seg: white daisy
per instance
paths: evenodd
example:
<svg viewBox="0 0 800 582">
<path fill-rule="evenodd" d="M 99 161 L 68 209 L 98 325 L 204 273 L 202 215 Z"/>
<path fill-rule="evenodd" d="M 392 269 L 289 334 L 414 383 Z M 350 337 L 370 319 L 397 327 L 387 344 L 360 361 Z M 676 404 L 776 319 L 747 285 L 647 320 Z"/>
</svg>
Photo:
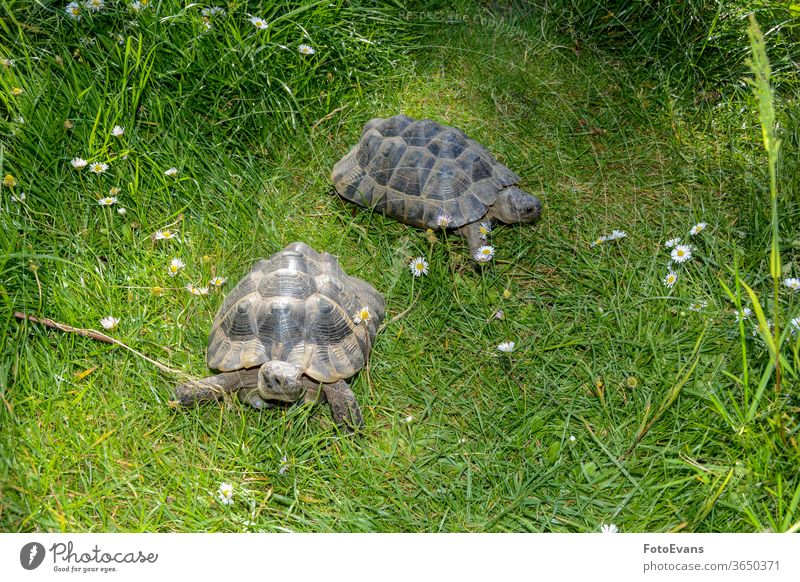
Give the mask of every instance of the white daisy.
<svg viewBox="0 0 800 582">
<path fill-rule="evenodd" d="M 115 125 L 111 131 L 111 135 L 115 137 L 120 137 L 125 134 L 124 133 L 125 131 L 123 127 L 118 125 Z"/>
<path fill-rule="evenodd" d="M 619 533 L 619 531 L 618 527 L 614 524 L 602 524 L 601 527 L 601 533 L 608 534 L 612 534 Z"/>
<path fill-rule="evenodd" d="M 495 248 L 491 246 L 485 245 L 478 248 L 475 252 L 473 258 L 477 261 L 482 263 L 490 261 L 494 256 L 495 252 Z"/>
<path fill-rule="evenodd" d="M 89 167 L 90 171 L 98 175 L 103 173 L 107 171 L 109 166 L 105 163 L 97 162 L 93 162 Z"/>
<path fill-rule="evenodd" d="M 152 236 L 153 241 L 160 240 L 171 240 L 177 236 L 177 232 L 172 231 L 168 229 L 161 230 L 157 230 Z"/>
<path fill-rule="evenodd" d="M 118 318 L 112 316 L 108 316 L 101 319 L 100 322 L 101 326 L 105 329 L 110 330 L 114 329 L 118 325 L 120 321 Z"/>
<path fill-rule="evenodd" d="M 505 316 L 504 315 L 504 311 L 501 309 L 500 309 L 496 311 L 493 316 L 494 318 L 499 320 L 503 320 Z"/>
<path fill-rule="evenodd" d="M 168 267 L 168 271 L 171 276 L 175 276 L 179 270 L 185 268 L 185 263 L 178 258 L 173 258 L 169 266 Z"/>
<path fill-rule="evenodd" d="M 126 208 L 122 207 L 121 207 L 117 209 L 118 214 L 123 215 L 127 212 Z"/>
<path fill-rule="evenodd" d="M 178 172 L 177 168 L 173 167 L 170 168 L 164 171 L 164 174 L 169 177 L 171 177 L 175 176 Z"/>
<path fill-rule="evenodd" d="M 101 10 L 104 6 L 104 0 L 85 0 L 84 6 L 91 11 L 96 12 Z"/>
<path fill-rule="evenodd" d="M 679 238 L 673 238 L 665 242 L 664 246 L 668 249 L 669 249 L 676 247 L 679 243 L 680 245 L 681 239 Z"/>
<path fill-rule="evenodd" d="M 673 287 L 677 280 L 678 276 L 675 272 L 671 271 L 664 277 L 663 284 L 669 288 Z"/>
<path fill-rule="evenodd" d="M 68 16 L 78 21 L 81 17 L 82 9 L 80 5 L 76 2 L 71 2 L 66 6 L 65 10 Z"/>
<path fill-rule="evenodd" d="M 736 314 L 736 319 L 737 323 L 743 320 L 749 319 L 753 313 L 752 309 L 748 307 L 744 307 L 740 313 L 738 311 Z"/>
<path fill-rule="evenodd" d="M 708 304 L 706 301 L 698 301 L 691 303 L 688 307 L 689 310 L 695 312 L 699 312 L 706 308 Z"/>
<path fill-rule="evenodd" d="M 110 206 L 118 202 L 117 198 L 112 196 L 108 196 L 98 200 L 98 204 L 102 206 Z"/>
<path fill-rule="evenodd" d="M 569 437 L 569 441 L 572 442 L 576 442 L 577 439 L 576 438 L 574 435 L 570 435 Z"/>
<path fill-rule="evenodd" d="M 234 496 L 234 489 L 232 485 L 227 483 L 221 483 L 219 487 L 218 494 L 218 498 L 220 502 L 224 505 L 230 505 L 234 503 L 233 494 Z"/>
<path fill-rule="evenodd" d="M 258 29 L 262 30 L 268 28 L 268 24 L 264 19 L 256 17 L 251 17 L 250 22 Z"/>
<path fill-rule="evenodd" d="M 492 230 L 492 226 L 490 222 L 480 222 L 478 229 L 480 238 L 485 241 L 488 237 Z"/>
<path fill-rule="evenodd" d="M 692 227 L 690 231 L 690 236 L 694 236 L 698 234 L 707 228 L 708 224 L 704 222 L 700 222 Z"/>
<path fill-rule="evenodd" d="M 414 259 L 410 262 L 409 267 L 411 272 L 414 277 L 420 277 L 428 274 L 429 263 L 421 256 Z"/>
<path fill-rule="evenodd" d="M 411 423 L 414 419 L 413 415 L 409 415 L 404 418 L 404 422 L 409 423 Z"/>
<path fill-rule="evenodd" d="M 120 192 L 120 188 L 116 187 L 111 187 L 109 190 L 109 195 L 111 196 L 115 196 L 119 194 Z"/>
<path fill-rule="evenodd" d="M 785 286 L 792 290 L 796 292 L 800 290 L 800 278 L 786 278 L 783 282 Z"/>
<path fill-rule="evenodd" d="M 800 317 L 796 317 L 789 321 L 789 327 L 792 334 L 795 335 L 799 332 L 800 332 Z"/>
<path fill-rule="evenodd" d="M 611 234 L 607 238 L 607 240 L 618 240 L 624 238 L 628 236 L 626 232 L 621 230 L 613 230 Z"/>
<path fill-rule="evenodd" d="M 286 473 L 288 471 L 289 467 L 289 463 L 286 455 L 283 455 L 281 459 L 281 465 L 278 472 L 282 475 Z"/>
<path fill-rule="evenodd" d="M 227 282 L 227 278 L 223 277 L 215 276 L 217 277 L 212 278 L 210 282 L 210 285 L 215 287 L 219 287 L 223 285 Z"/>
<path fill-rule="evenodd" d="M 605 235 L 601 235 L 596 238 L 591 244 L 592 247 L 598 246 L 604 243 L 608 240 L 609 240 L 607 236 Z"/>
<path fill-rule="evenodd" d="M 10 199 L 13 202 L 21 203 L 25 201 L 26 199 L 26 194 L 22 191 L 19 195 L 11 194 Z"/>
<path fill-rule="evenodd" d="M 359 324 L 363 322 L 366 323 L 371 319 L 372 315 L 368 307 L 369 306 L 362 306 L 353 316 L 353 320 L 355 324 Z"/>
<path fill-rule="evenodd" d="M 501 352 L 508 353 L 512 352 L 515 348 L 515 341 L 507 341 L 499 344 L 496 349 Z"/>
<path fill-rule="evenodd" d="M 679 263 L 683 263 L 691 259 L 692 255 L 692 249 L 691 245 L 677 245 L 671 252 L 671 257 L 672 261 Z"/>
<path fill-rule="evenodd" d="M 73 167 L 74 168 L 79 170 L 85 167 L 88 163 L 87 161 L 82 158 L 78 157 L 74 158 L 70 161 L 70 162 Z"/>
<path fill-rule="evenodd" d="M 314 48 L 310 46 L 305 44 L 300 44 L 302 45 L 299 45 L 298 49 L 301 54 L 307 55 L 311 55 L 315 53 L 316 52 Z"/>
<path fill-rule="evenodd" d="M 193 295 L 199 296 L 206 295 L 210 292 L 208 287 L 197 287 L 192 284 L 188 284 L 185 288 Z"/>
<path fill-rule="evenodd" d="M 203 8 L 201 12 L 202 15 L 208 17 L 217 16 L 215 15 L 223 16 L 225 15 L 225 11 L 222 7 L 216 6 L 211 7 Z"/>
<path fill-rule="evenodd" d="M 446 228 L 450 225 L 452 221 L 452 217 L 448 214 L 442 211 L 437 215 L 436 220 L 436 224 L 441 228 Z"/>
</svg>

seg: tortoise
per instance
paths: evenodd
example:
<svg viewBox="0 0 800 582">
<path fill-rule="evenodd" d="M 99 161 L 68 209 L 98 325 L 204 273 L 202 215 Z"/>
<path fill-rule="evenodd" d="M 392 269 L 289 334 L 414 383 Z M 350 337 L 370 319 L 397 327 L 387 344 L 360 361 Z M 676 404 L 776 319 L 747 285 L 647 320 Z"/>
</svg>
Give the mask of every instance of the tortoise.
<svg viewBox="0 0 800 582">
<path fill-rule="evenodd" d="M 484 243 L 486 234 L 497 223 L 530 223 L 539 217 L 542 207 L 538 198 L 518 188 L 520 177 L 498 161 L 482 146 L 457 128 L 446 126 L 429 119 L 416 120 L 404 115 L 398 115 L 387 119 L 375 118 L 366 123 L 360 141 L 334 166 L 331 176 L 336 192 L 345 199 L 365 207 L 371 208 L 411 225 L 422 228 L 452 228 L 467 239 L 472 257 L 479 259 L 478 250 Z"/>
<path fill-rule="evenodd" d="M 345 274 L 334 255 L 317 252 L 305 243 L 294 242 L 265 260 L 259 260 L 228 295 L 216 315 L 210 332 L 206 359 L 209 367 L 222 373 L 201 380 L 184 383 L 177 387 L 176 394 L 179 404 L 188 405 L 200 400 L 214 399 L 224 392 L 237 392 L 240 400 L 258 409 L 301 400 L 311 402 L 328 400 L 334 421 L 344 430 L 363 427 L 363 418 L 355 397 L 345 380 L 353 376 L 365 365 L 384 313 L 385 299 L 367 282 Z"/>
</svg>

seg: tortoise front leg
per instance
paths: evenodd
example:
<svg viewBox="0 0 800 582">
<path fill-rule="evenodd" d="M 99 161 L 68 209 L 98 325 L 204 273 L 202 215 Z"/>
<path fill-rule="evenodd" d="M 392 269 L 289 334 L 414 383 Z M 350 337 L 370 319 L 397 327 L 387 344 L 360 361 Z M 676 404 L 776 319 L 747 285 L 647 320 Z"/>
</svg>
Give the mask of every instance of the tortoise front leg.
<svg viewBox="0 0 800 582">
<path fill-rule="evenodd" d="M 219 399 L 224 393 L 231 393 L 241 388 L 257 386 L 259 368 L 226 372 L 202 379 L 183 383 L 176 387 L 176 394 L 177 402 L 181 405 L 187 406 L 197 402 Z"/>
<path fill-rule="evenodd" d="M 345 381 L 341 380 L 333 383 L 323 384 L 322 388 L 329 404 L 334 422 L 344 431 L 351 432 L 360 429 L 364 427 L 363 417 L 353 392 Z"/>
<path fill-rule="evenodd" d="M 470 257 L 474 260 L 477 250 L 486 243 L 481 237 L 479 229 L 480 224 L 479 222 L 475 222 L 463 226 L 457 229 L 458 234 L 467 239 L 470 251 Z"/>
</svg>

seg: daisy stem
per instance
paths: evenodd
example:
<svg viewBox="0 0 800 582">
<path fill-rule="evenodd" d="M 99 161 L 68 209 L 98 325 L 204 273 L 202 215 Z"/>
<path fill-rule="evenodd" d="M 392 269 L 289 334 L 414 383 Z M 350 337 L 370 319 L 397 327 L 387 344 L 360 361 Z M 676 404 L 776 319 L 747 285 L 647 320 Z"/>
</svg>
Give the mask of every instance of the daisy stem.
<svg viewBox="0 0 800 582">
<path fill-rule="evenodd" d="M 106 230 L 106 239 L 109 251 L 110 251 L 112 247 L 111 238 L 111 205 L 105 206 L 104 219 Z"/>
</svg>

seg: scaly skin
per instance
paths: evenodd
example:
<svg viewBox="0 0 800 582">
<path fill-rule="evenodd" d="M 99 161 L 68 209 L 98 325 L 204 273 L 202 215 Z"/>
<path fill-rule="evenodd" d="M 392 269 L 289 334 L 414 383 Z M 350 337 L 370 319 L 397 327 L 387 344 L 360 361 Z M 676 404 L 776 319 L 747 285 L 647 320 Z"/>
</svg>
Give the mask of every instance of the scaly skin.
<svg viewBox="0 0 800 582">
<path fill-rule="evenodd" d="M 341 380 L 336 382 L 322 385 L 324 392 L 329 404 L 334 422 L 344 431 L 349 432 L 353 432 L 364 427 L 363 417 L 353 392 L 345 381 Z"/>
<path fill-rule="evenodd" d="M 237 392 L 240 400 L 259 409 L 278 406 L 274 402 L 261 398 L 258 388 L 259 367 L 250 369 L 222 373 L 199 380 L 182 383 L 175 388 L 178 405 L 189 406 L 199 402 L 219 399 L 223 394 Z M 363 417 L 355 396 L 346 382 L 342 380 L 333 383 L 321 384 L 303 375 L 300 379 L 304 390 L 302 397 L 304 402 L 329 403 L 333 419 L 340 429 L 347 432 L 353 432 L 364 427 Z"/>
</svg>

